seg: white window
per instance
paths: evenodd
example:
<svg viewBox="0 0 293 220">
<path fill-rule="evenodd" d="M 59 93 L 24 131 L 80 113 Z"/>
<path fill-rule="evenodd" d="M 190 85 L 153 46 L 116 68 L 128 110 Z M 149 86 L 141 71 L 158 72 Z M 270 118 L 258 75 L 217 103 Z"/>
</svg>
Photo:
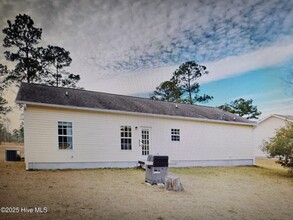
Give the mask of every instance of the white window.
<svg viewBox="0 0 293 220">
<path fill-rule="evenodd" d="M 73 148 L 72 139 L 72 122 L 60 122 L 59 120 L 58 125 L 58 143 L 59 149 L 71 149 Z"/>
<path fill-rule="evenodd" d="M 132 138 L 131 130 L 131 126 L 121 126 L 120 130 L 121 132 L 121 150 L 131 150 L 132 148 L 132 141 L 131 136 Z"/>
<path fill-rule="evenodd" d="M 171 141 L 180 141 L 180 129 L 171 129 Z"/>
</svg>

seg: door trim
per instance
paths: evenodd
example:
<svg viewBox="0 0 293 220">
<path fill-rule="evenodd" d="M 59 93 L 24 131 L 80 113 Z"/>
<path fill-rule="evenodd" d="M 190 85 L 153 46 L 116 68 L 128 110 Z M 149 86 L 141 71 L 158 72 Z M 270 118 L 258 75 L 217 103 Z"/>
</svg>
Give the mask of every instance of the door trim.
<svg viewBox="0 0 293 220">
<path fill-rule="evenodd" d="M 148 155 L 151 154 L 152 148 L 152 127 L 146 126 L 140 126 L 139 138 L 140 146 L 139 154 L 142 159 L 146 160 Z M 142 135 L 143 135 L 142 133 L 144 129 L 149 131 L 148 138 L 149 143 L 148 144 L 149 146 L 148 153 L 147 155 L 143 155 L 143 139 Z"/>
</svg>

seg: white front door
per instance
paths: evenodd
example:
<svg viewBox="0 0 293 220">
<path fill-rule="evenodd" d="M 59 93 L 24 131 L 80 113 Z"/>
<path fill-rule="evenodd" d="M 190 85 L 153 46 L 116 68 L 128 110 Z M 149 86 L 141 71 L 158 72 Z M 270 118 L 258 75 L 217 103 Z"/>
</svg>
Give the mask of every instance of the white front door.
<svg viewBox="0 0 293 220">
<path fill-rule="evenodd" d="M 148 155 L 150 154 L 151 146 L 151 128 L 147 128 L 143 127 L 141 128 L 140 141 L 141 150 L 140 153 L 140 157 L 142 160 L 146 160 Z"/>
</svg>

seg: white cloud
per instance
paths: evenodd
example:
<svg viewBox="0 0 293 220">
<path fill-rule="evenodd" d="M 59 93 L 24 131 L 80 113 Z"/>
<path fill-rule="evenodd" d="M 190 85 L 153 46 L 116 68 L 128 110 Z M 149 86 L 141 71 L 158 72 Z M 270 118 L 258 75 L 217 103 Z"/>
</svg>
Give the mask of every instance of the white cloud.
<svg viewBox="0 0 293 220">
<path fill-rule="evenodd" d="M 246 72 L 279 64 L 285 61 L 289 58 L 293 56 L 293 43 L 286 45 L 277 45 L 261 49 L 254 52 L 239 56 L 233 56 L 222 59 L 218 61 L 204 64 L 209 68 L 210 74 L 202 78 L 200 82 L 208 82 L 217 80 L 231 77 Z"/>
<path fill-rule="evenodd" d="M 290 57 L 293 56 L 293 43 L 285 46 L 281 45 L 277 45 L 269 47 L 247 54 L 240 56 L 227 57 L 227 58 L 211 63 L 205 63 L 210 73 L 210 74 L 203 76 L 200 80 L 201 83 L 206 83 L 235 76 L 253 70 L 276 65 L 283 62 Z M 123 74 L 112 75 L 110 78 L 106 77 L 101 77 L 98 75 L 94 75 L 94 81 L 92 78 L 88 81 L 82 81 L 89 87 L 87 88 L 111 93 L 130 94 L 148 93 L 152 91 L 162 82 L 171 78 L 172 74 L 180 65 L 174 65 L 172 66 L 148 69 L 128 72 Z"/>
<path fill-rule="evenodd" d="M 259 108 L 260 110 L 261 108 L 262 113 L 261 117 L 263 118 L 269 115 L 274 114 L 292 115 L 293 115 L 293 103 L 292 98 L 288 98 L 286 99 L 276 100 L 269 104 L 270 105 L 262 106 L 263 105 L 258 106 Z"/>
<path fill-rule="evenodd" d="M 43 44 L 59 45 L 70 51 L 73 59 L 71 70 L 90 78 L 92 74 L 112 76 L 114 74 L 145 69 L 176 65 L 191 59 L 200 62 L 209 62 L 234 55 L 240 55 L 269 45 L 279 40 L 280 36 L 290 35 L 290 14 L 287 9 L 291 6 L 290 2 L 281 2 L 277 0 L 265 1 L 250 0 L 245 2 L 239 2 L 222 0 L 200 1 L 187 0 L 177 1 L 155 1 L 139 0 L 115 1 L 107 0 L 93 1 L 89 0 L 81 1 L 70 0 L 57 2 L 53 1 L 16 0 L 3 2 L 3 10 L 0 9 L 0 21 L 11 19 L 20 12 L 30 14 L 38 27 L 43 27 Z M 6 24 L 0 22 L 1 26 Z"/>
<path fill-rule="evenodd" d="M 172 74 L 179 66 L 172 66 L 170 67 L 165 67 L 157 68 L 146 70 L 140 70 L 138 71 L 125 73 L 121 75 L 115 75 L 109 78 L 105 77 L 102 78 L 97 76 L 88 81 L 82 81 L 87 85 L 87 89 L 105 92 L 119 94 L 126 94 L 124 95 L 133 94 L 151 93 L 161 82 L 171 79 Z"/>
</svg>

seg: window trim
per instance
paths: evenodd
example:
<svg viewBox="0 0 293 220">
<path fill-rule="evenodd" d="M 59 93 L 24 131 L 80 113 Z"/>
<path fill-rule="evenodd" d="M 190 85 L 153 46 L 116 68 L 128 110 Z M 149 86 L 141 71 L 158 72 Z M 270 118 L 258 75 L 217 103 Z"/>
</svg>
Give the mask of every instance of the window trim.
<svg viewBox="0 0 293 220">
<path fill-rule="evenodd" d="M 132 150 L 132 126 L 128 125 L 121 125 L 120 128 L 120 150 L 123 151 Z M 122 143 L 122 140 L 130 140 L 128 144 L 127 142 Z M 125 128 L 130 129 L 125 131 Z M 124 129 L 123 131 L 121 130 Z M 125 135 L 122 135 L 123 134 Z M 127 134 L 129 135 L 126 135 Z"/>
<path fill-rule="evenodd" d="M 73 123 L 72 121 L 58 120 L 57 123 L 57 144 L 58 150 L 64 151 L 65 149 L 65 151 L 70 150 L 68 151 L 73 151 Z M 60 135 L 59 132 L 59 123 L 71 123 L 71 135 Z M 60 137 L 71 137 L 71 146 L 72 144 L 71 148 L 60 148 L 59 143 L 60 145 L 59 138 Z"/>
<path fill-rule="evenodd" d="M 180 129 L 178 128 L 171 128 L 171 141 L 174 142 L 180 142 Z"/>
</svg>

